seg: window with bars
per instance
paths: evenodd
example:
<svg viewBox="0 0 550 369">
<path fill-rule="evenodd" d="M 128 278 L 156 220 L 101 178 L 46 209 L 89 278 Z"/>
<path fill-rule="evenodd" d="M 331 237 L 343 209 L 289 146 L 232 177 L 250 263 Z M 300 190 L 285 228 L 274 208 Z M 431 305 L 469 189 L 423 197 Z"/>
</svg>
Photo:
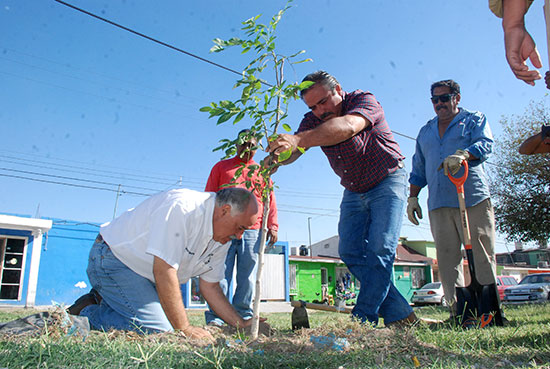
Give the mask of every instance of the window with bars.
<svg viewBox="0 0 550 369">
<path fill-rule="evenodd" d="M 0 237 L 0 300 L 20 300 L 24 265 L 24 258 L 26 246 L 26 238 L 22 238 Z"/>
</svg>

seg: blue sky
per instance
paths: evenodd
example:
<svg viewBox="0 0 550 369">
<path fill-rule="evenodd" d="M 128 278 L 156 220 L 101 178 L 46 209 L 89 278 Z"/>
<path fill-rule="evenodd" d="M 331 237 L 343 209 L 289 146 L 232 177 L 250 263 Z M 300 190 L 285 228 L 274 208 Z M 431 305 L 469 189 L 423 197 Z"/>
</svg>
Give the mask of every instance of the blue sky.
<svg viewBox="0 0 550 369">
<path fill-rule="evenodd" d="M 99 222 L 108 221 L 116 214 L 141 202 L 146 194 L 181 186 L 202 191 L 211 167 L 221 158 L 220 152 L 211 152 L 221 138 L 231 138 L 249 123 L 217 125 L 198 109 L 214 101 L 236 97 L 232 88 L 237 76 L 97 20 L 51 0 L 0 0 L 0 119 L 2 130 L 0 153 L 0 212 Z M 308 73 L 322 68 L 335 75 L 345 90 L 371 90 L 383 105 L 390 127 L 399 134 L 415 137 L 423 124 L 435 115 L 429 100 L 429 85 L 436 80 L 452 78 L 460 83 L 462 91 L 461 106 L 486 113 L 496 137 L 501 133 L 500 116 L 523 113 L 530 101 L 544 99 L 547 92 L 541 81 L 533 88 L 513 77 L 505 61 L 501 23 L 488 9 L 486 1 L 474 0 L 450 1 L 433 0 L 413 1 L 353 1 L 297 0 L 279 23 L 278 52 L 288 55 L 304 48 L 311 61 L 286 70 L 287 80 L 300 80 Z M 214 54 L 208 53 L 214 38 L 240 37 L 241 21 L 261 13 L 263 23 L 286 4 L 282 1 L 211 1 L 205 2 L 134 0 L 73 1 L 69 3 L 210 60 L 240 71 L 250 60 L 235 50 Z M 342 190 L 323 153 L 315 147 L 293 165 L 280 169 L 274 178 L 279 188 L 276 193 L 279 205 L 280 239 L 296 245 L 309 243 L 308 217 L 313 243 L 337 234 L 338 208 Z M 528 28 L 537 42 L 547 71 L 543 1 L 535 1 L 527 17 Z M 404 219 L 402 234 L 412 239 L 431 238 L 427 219 L 417 228 Z M 288 122 L 295 130 L 307 108 L 301 101 L 292 102 Z M 415 141 L 397 134 L 409 170 Z M 426 189 L 420 200 L 427 218 Z M 118 184 L 125 193 L 115 201 Z M 503 241 L 498 241 L 497 251 L 506 251 Z M 94 188 L 66 186 L 70 183 Z"/>
</svg>

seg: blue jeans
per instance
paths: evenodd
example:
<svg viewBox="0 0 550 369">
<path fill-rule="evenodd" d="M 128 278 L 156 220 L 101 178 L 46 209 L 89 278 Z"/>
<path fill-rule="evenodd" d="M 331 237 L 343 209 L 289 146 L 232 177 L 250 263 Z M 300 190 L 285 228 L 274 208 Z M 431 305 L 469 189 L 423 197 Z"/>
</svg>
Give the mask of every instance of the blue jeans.
<svg viewBox="0 0 550 369">
<path fill-rule="evenodd" d="M 220 283 L 223 292 L 241 317 L 248 319 L 253 316 L 253 300 L 255 287 L 260 239 L 260 230 L 246 230 L 243 235 L 241 240 L 233 240 L 228 250 L 225 265 L 225 277 Z M 219 325 L 225 324 L 210 308 L 205 314 L 206 324 L 211 323 Z M 233 276 L 233 272 L 236 258 L 236 287 L 232 301 L 230 288 Z"/>
<path fill-rule="evenodd" d="M 92 287 L 99 292 L 103 299 L 99 305 L 89 305 L 81 311 L 80 315 L 88 317 L 92 329 L 103 330 L 108 330 L 112 328 L 122 330 L 133 330 L 142 333 L 172 331 L 173 329 L 164 312 L 160 303 L 157 291 L 154 283 L 134 272 L 115 257 L 108 246 L 103 242 L 95 242 L 90 251 L 87 272 Z"/>
<path fill-rule="evenodd" d="M 375 187 L 364 193 L 356 193 L 345 189 L 340 209 L 339 234 L 339 253 L 342 260 L 347 266 L 350 271 L 361 283 L 360 291 L 352 315 L 364 322 L 368 321 L 377 324 L 379 315 L 384 318 L 385 324 L 407 318 L 413 310 L 391 281 L 396 250 L 403 217 L 406 199 L 406 171 L 401 168 L 391 174 Z"/>
</svg>

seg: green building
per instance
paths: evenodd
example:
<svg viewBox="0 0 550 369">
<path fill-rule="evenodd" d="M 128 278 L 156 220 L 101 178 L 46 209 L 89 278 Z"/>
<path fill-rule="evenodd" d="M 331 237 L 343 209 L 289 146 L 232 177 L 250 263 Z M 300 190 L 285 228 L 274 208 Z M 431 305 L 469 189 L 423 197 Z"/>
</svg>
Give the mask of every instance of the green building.
<svg viewBox="0 0 550 369">
<path fill-rule="evenodd" d="M 289 290 L 291 299 L 334 304 L 339 300 L 344 301 L 346 305 L 354 305 L 361 284 L 353 277 L 345 265 L 337 256 L 338 235 L 311 246 L 311 255 L 289 255 Z M 425 284 L 434 280 L 433 271 L 434 259 L 423 255 L 419 252 L 405 244 L 398 245 L 393 271 L 393 280 L 397 288 L 409 302 L 414 291 L 420 288 Z M 422 247 L 429 249 L 429 242 L 421 241 L 427 244 Z M 416 242 L 419 246 L 421 242 Z"/>
</svg>

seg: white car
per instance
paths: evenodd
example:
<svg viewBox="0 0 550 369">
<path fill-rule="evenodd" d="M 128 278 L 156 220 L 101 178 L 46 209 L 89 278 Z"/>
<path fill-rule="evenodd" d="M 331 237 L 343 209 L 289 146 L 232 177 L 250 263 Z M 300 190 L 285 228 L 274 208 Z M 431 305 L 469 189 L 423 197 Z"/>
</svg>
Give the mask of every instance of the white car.
<svg viewBox="0 0 550 369">
<path fill-rule="evenodd" d="M 534 274 L 531 274 L 523 278 L 518 285 L 506 288 L 504 292 L 504 296 L 503 303 L 515 303 L 538 302 L 546 302 L 550 300 L 550 273 L 538 273 Z"/>
<path fill-rule="evenodd" d="M 411 301 L 414 305 L 435 304 L 440 304 L 443 306 L 447 306 L 446 301 L 444 298 L 443 290 L 441 282 L 433 282 L 425 285 L 420 289 L 413 292 L 413 295 Z"/>
</svg>

